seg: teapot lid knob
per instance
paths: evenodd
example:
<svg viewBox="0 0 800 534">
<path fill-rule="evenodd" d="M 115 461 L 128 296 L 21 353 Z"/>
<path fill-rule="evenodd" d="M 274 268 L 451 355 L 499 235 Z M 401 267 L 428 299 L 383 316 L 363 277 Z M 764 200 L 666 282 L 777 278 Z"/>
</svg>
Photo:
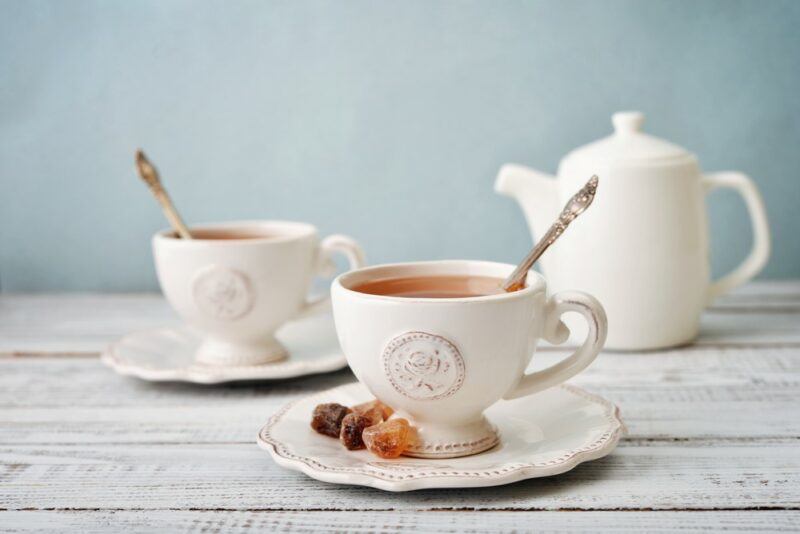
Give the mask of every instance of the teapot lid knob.
<svg viewBox="0 0 800 534">
<path fill-rule="evenodd" d="M 623 111 L 612 114 L 612 123 L 617 134 L 628 134 L 640 131 L 644 121 L 644 114 L 637 111 Z"/>
</svg>

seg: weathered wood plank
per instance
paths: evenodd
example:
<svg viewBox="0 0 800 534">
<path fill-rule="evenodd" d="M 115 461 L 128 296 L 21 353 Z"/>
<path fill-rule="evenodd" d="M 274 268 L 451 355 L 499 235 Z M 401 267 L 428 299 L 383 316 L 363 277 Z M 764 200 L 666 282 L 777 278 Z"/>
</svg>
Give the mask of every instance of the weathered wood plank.
<svg viewBox="0 0 800 534">
<path fill-rule="evenodd" d="M 132 294 L 94 295 L 68 294 L 14 295 L 2 294 L 0 298 L 0 353 L 12 354 L 20 352 L 97 353 L 112 341 L 129 332 L 179 323 L 177 317 L 159 294 Z"/>
<path fill-rule="evenodd" d="M 800 457 L 796 440 L 789 441 L 727 444 L 714 441 L 681 443 L 625 442 L 609 457 L 586 464 L 558 477 L 530 480 L 501 487 L 443 491 L 433 490 L 410 492 L 401 496 L 368 488 L 326 484 L 277 466 L 266 453 L 251 444 L 181 445 L 156 445 L 0 446 L 0 509 L 154 509 L 309 510 L 490 510 L 503 509 L 548 510 L 577 509 L 597 510 L 700 509 L 800 508 Z"/>
<path fill-rule="evenodd" d="M 37 353 L 98 353 L 109 343 L 129 332 L 179 323 L 177 318 L 159 294 L 5 294 L 0 296 L 0 354 Z M 704 314 L 702 332 L 697 343 L 705 345 L 773 345 L 790 343 L 800 346 L 800 281 L 756 282 L 721 298 Z"/>
<path fill-rule="evenodd" d="M 780 306 L 790 304 L 796 305 L 800 303 L 800 280 L 794 279 L 784 280 L 756 280 L 736 289 L 731 293 L 719 297 L 712 303 L 712 307 L 718 307 L 737 306 L 743 304 L 755 305 L 759 307 Z"/>
<path fill-rule="evenodd" d="M 762 511 L 656 512 L 628 512 L 621 514 L 602 512 L 526 512 L 522 511 L 466 512 L 351 511 L 339 512 L 205 511 L 33 511 L 0 513 L 0 524 L 3 530 L 12 532 L 77 531 L 89 534 L 113 531 L 142 532 L 202 532 L 207 533 L 282 532 L 315 533 L 333 531 L 391 533 L 410 531 L 443 533 L 514 532 L 694 532 L 703 531 L 774 532 L 793 532 L 800 528 L 800 512 L 767 510 Z"/>
<path fill-rule="evenodd" d="M 0 444 L 82 443 L 113 444 L 142 443 L 191 443 L 196 444 L 231 443 L 251 444 L 257 430 L 278 407 L 274 402 L 257 403 L 253 402 L 236 407 L 215 407 L 210 404 L 195 408 L 142 409 L 128 408 L 112 410 L 103 409 L 49 410 L 23 409 L 1 417 Z M 668 402 L 652 402 L 632 407 L 622 414 L 633 438 L 657 440 L 687 440 L 710 439 L 745 440 L 776 438 L 797 438 L 799 422 L 791 413 L 798 403 L 794 401 L 782 403 L 739 402 L 732 404 L 717 402 L 693 408 L 687 402 L 679 407 L 671 407 Z M 777 414 L 762 421 L 758 418 L 769 412 Z"/>
<path fill-rule="evenodd" d="M 209 386 L 177 383 L 151 383 L 117 375 L 93 357 L 63 359 L 53 356 L 34 358 L 12 358 L 0 360 L 0 408 L 25 406 L 92 405 L 139 404 L 157 399 L 200 400 L 211 397 L 241 397 L 245 391 L 249 395 L 279 395 L 297 392 L 315 391 L 322 387 L 332 387 L 353 376 L 346 370 L 324 375 L 315 375 L 284 380 Z M 641 355 L 621 353 L 603 353 L 582 373 L 573 380 L 589 387 L 615 386 L 642 389 L 648 392 L 656 390 L 671 390 L 677 387 L 762 386 L 769 392 L 776 387 L 793 387 L 800 383 L 800 348 L 724 349 L 686 348 Z M 535 356 L 533 368 L 548 366 L 564 357 L 567 351 L 542 352 Z"/>
<path fill-rule="evenodd" d="M 727 313 L 714 310 L 708 310 L 701 316 L 700 336 L 693 342 L 694 346 L 724 347 L 755 347 L 800 346 L 800 312 L 785 312 L 766 314 L 763 310 L 747 311 L 738 311 L 734 313 Z"/>
<path fill-rule="evenodd" d="M 44 357 L 0 360 L 0 443 L 192 443 L 251 442 L 258 428 L 285 402 L 355 380 L 348 370 L 331 374 L 265 383 L 236 384 L 211 387 L 182 384 L 153 384 L 116 375 L 94 358 Z M 632 437 L 652 439 L 759 438 L 800 437 L 800 415 L 796 409 L 800 402 L 800 349 L 675 350 L 651 355 L 604 354 L 573 382 L 619 403 Z M 551 364 L 564 353 L 543 353 L 537 357 L 539 366 Z"/>
</svg>

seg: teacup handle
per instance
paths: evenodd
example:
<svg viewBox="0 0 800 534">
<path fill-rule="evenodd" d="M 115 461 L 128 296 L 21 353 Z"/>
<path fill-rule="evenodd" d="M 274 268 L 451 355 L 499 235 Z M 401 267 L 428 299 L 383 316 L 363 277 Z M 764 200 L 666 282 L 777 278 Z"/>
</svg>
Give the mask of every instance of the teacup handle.
<svg viewBox="0 0 800 534">
<path fill-rule="evenodd" d="M 585 293 L 574 291 L 564 291 L 556 294 L 549 299 L 546 305 L 546 315 L 541 336 L 552 343 L 561 344 L 569 338 L 569 331 L 560 318 L 564 313 L 573 311 L 581 314 L 588 323 L 588 333 L 583 345 L 567 358 L 543 370 L 524 375 L 516 387 L 503 397 L 507 399 L 513 399 L 533 394 L 564 382 L 586 368 L 596 357 L 605 343 L 607 332 L 607 318 L 602 305 L 593 297 Z"/>
<path fill-rule="evenodd" d="M 350 237 L 342 234 L 333 234 L 323 239 L 320 243 L 315 274 L 323 276 L 334 276 L 336 267 L 333 261 L 333 255 L 338 252 L 344 255 L 348 261 L 350 271 L 365 266 L 364 252 L 358 243 Z M 303 317 L 315 314 L 327 308 L 330 303 L 330 294 L 307 300 L 297 317 Z"/>
</svg>

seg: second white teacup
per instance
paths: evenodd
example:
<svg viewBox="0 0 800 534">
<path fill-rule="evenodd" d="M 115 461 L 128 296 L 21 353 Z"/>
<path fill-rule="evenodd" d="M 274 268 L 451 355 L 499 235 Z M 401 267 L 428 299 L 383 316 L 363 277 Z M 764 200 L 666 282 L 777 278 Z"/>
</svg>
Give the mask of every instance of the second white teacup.
<svg viewBox="0 0 800 534">
<path fill-rule="evenodd" d="M 342 235 L 332 235 L 320 241 L 315 227 L 306 223 L 282 221 L 241 221 L 198 225 L 191 229 L 194 239 L 187 240 L 176 238 L 174 232 L 167 230 L 157 233 L 152 240 L 156 269 L 161 288 L 170 304 L 187 323 L 201 332 L 204 338 L 196 354 L 197 363 L 212 365 L 256 365 L 284 358 L 287 350 L 274 338 L 275 331 L 287 321 L 317 310 L 327 304 L 328 296 L 310 302 L 307 295 L 315 274 L 331 275 L 334 269 L 332 254 L 339 251 L 347 257 L 351 269 L 363 266 L 363 251 L 353 239 Z"/>
<path fill-rule="evenodd" d="M 499 439 L 496 429 L 483 415 L 484 410 L 499 400 L 526 396 L 561 383 L 583 370 L 598 354 L 606 338 L 607 324 L 602 306 L 591 296 L 578 292 L 563 292 L 547 298 L 545 278 L 534 272 L 528 273 L 528 287 L 512 293 L 500 292 L 499 287 L 514 265 L 476 261 L 434 261 L 368 267 L 340 275 L 332 285 L 334 319 L 341 346 L 355 375 L 375 396 L 395 409 L 397 415 L 409 419 L 417 432 L 416 440 L 403 454 L 416 457 L 445 458 L 475 454 L 493 447 Z M 557 344 L 565 341 L 569 333 L 560 319 L 565 312 L 578 312 L 589 324 L 589 334 L 581 347 L 559 363 L 541 371 L 525 374 L 540 337 Z M 490 284 L 497 294 L 447 297 L 461 278 L 471 285 Z M 435 298 L 412 290 L 415 280 L 434 280 L 441 292 Z M 374 291 L 379 285 L 385 290 Z"/>
</svg>

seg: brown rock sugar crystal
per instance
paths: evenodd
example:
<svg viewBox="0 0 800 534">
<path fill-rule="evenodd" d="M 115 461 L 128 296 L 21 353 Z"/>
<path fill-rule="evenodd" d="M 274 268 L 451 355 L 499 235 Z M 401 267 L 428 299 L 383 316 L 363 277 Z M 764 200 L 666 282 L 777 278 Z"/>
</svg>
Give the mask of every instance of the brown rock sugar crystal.
<svg viewBox="0 0 800 534">
<path fill-rule="evenodd" d="M 352 411 L 348 408 L 336 403 L 317 404 L 312 415 L 311 427 L 318 433 L 337 438 L 339 438 L 342 421 L 347 414 Z"/>
</svg>

